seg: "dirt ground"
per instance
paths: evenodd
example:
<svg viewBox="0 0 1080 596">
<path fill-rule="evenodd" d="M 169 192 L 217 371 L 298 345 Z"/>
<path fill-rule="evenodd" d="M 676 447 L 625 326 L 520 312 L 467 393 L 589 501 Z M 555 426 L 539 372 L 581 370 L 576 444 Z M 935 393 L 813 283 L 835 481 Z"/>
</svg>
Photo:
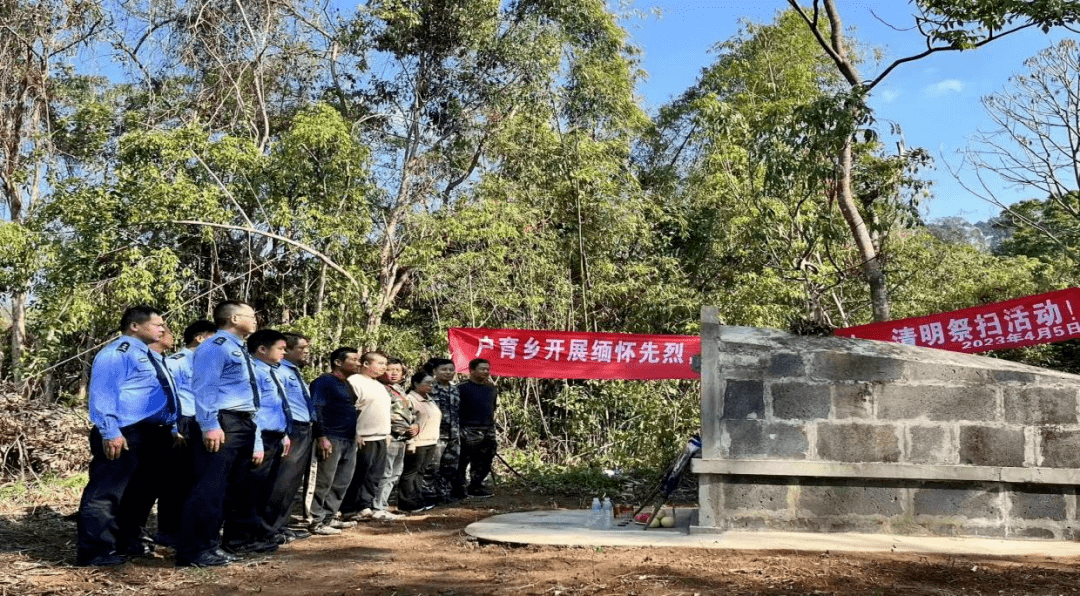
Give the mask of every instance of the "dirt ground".
<svg viewBox="0 0 1080 596">
<path fill-rule="evenodd" d="M 335 536 L 295 541 L 269 556 L 253 556 L 225 568 L 205 569 L 175 569 L 170 551 L 161 547 L 154 558 L 140 559 L 112 569 L 73 568 L 75 525 L 71 517 L 76 505 L 73 497 L 60 504 L 41 505 L 0 514 L 0 595 L 154 594 L 213 595 L 256 594 L 272 596 L 335 595 L 568 595 L 641 595 L 918 594 L 1074 594 L 1080 592 L 1079 560 L 1044 557 L 992 558 L 814 552 L 628 548 L 576 548 L 478 543 L 463 532 L 466 524 L 494 514 L 534 509 L 580 508 L 586 505 L 580 497 L 546 495 L 505 488 L 493 499 L 467 501 L 395 522 L 368 522 Z"/>
</svg>

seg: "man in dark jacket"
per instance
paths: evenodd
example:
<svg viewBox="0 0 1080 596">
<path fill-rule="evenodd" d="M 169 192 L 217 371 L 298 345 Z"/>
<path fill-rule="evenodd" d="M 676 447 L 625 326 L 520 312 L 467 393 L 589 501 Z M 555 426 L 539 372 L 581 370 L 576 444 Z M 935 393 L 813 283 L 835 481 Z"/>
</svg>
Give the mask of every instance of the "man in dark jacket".
<svg viewBox="0 0 1080 596">
<path fill-rule="evenodd" d="M 469 482 L 467 490 L 468 495 L 475 497 L 489 497 L 493 494 L 483 486 L 483 482 L 490 472 L 496 451 L 495 421 L 494 416 L 497 403 L 497 391 L 490 379 L 490 364 L 485 358 L 475 358 L 469 364 L 469 380 L 457 386 L 460 397 L 459 421 L 461 446 L 457 485 L 464 485 L 468 473 Z"/>
</svg>

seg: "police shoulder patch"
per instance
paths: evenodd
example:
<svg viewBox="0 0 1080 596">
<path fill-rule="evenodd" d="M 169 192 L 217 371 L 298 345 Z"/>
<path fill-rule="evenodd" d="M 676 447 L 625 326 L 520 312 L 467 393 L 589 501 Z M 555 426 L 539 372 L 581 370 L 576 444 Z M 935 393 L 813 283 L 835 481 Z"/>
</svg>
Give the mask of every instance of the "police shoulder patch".
<svg viewBox="0 0 1080 596">
<path fill-rule="evenodd" d="M 185 358 L 187 354 L 182 352 L 179 352 L 168 357 L 168 359 L 175 360 L 181 360 Z"/>
<path fill-rule="evenodd" d="M 120 353 L 126 353 L 130 347 L 130 342 L 125 341 L 117 346 L 116 351 Z"/>
<path fill-rule="evenodd" d="M 218 345 L 223 345 L 227 340 L 228 339 L 224 337 L 220 337 L 216 339 L 212 342 Z"/>
</svg>

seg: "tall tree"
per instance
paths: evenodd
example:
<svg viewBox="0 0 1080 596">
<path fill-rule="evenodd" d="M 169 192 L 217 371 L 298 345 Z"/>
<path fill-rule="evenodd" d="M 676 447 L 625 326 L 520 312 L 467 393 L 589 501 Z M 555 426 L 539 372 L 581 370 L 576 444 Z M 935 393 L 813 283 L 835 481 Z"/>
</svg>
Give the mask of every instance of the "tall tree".
<svg viewBox="0 0 1080 596">
<path fill-rule="evenodd" d="M 849 251 L 850 239 L 834 209 L 840 181 L 832 136 L 821 134 L 823 123 L 836 121 L 831 98 L 844 89 L 841 77 L 834 72 L 796 13 L 788 10 L 768 25 L 746 24 L 741 34 L 717 47 L 718 59 L 683 96 L 662 110 L 644 175 L 650 189 L 664 199 L 671 220 L 660 227 L 681 261 L 686 263 L 690 286 L 731 297 L 721 305 L 727 320 L 744 324 L 772 324 L 778 318 L 806 318 L 818 325 L 842 324 L 861 307 L 850 286 L 861 259 Z M 908 220 L 922 184 L 913 175 L 925 155 L 919 151 L 900 157 L 885 156 L 872 133 L 853 145 L 853 167 L 858 176 L 852 193 L 867 216 L 866 230 L 882 255 L 892 232 Z"/>
<path fill-rule="evenodd" d="M 979 184 L 972 191 L 1003 209 L 997 224 L 1012 235 L 1001 248 L 1008 253 L 1035 256 L 1060 254 L 1074 261 L 1080 260 L 1080 82 L 1080 47 L 1075 40 L 1065 39 L 1025 61 L 1026 72 L 1013 76 L 1003 90 L 985 97 L 982 103 L 995 126 L 992 130 L 980 132 L 966 153 L 966 159 L 979 173 Z M 991 174 L 1010 187 L 1029 193 L 1038 198 L 1008 206 L 985 180 Z"/>
<path fill-rule="evenodd" d="M 490 151 L 494 141 L 520 113 L 538 107 L 551 111 L 549 86 L 563 87 L 572 98 L 559 106 L 559 124 L 572 128 L 589 120 L 591 112 L 606 109 L 610 97 L 586 78 L 604 75 L 601 67 L 613 65 L 625 73 L 625 35 L 600 0 L 554 2 L 529 0 L 506 3 L 489 0 L 450 2 L 435 0 L 373 0 L 363 6 L 340 40 L 342 61 L 326 98 L 357 124 L 373 148 L 374 182 L 382 195 L 373 230 L 381 245 L 366 277 L 370 284 L 360 301 L 366 313 L 365 329 L 373 337 L 418 266 L 410 247 L 429 239 L 431 230 L 415 225 L 416 216 L 452 208 L 474 189 L 483 172 L 502 158 Z M 624 81 L 614 92 L 631 92 L 633 83 Z M 570 143 L 576 131 L 563 137 Z"/>
<path fill-rule="evenodd" d="M 835 111 L 838 177 L 839 181 L 836 198 L 861 257 L 863 273 L 869 285 L 875 321 L 884 321 L 890 318 L 887 280 L 883 264 L 855 195 L 855 174 L 853 152 L 853 135 L 858 124 L 866 122 L 871 115 L 866 103 L 867 95 L 898 66 L 924 58 L 935 53 L 976 48 L 1022 29 L 1038 27 L 1045 31 L 1055 26 L 1072 24 L 1080 20 L 1080 2 L 1055 0 L 1000 0 L 981 2 L 962 0 L 914 0 L 917 13 L 913 16 L 915 28 L 926 40 L 926 51 L 894 60 L 872 78 L 864 78 L 852 56 L 836 0 L 812 0 L 809 7 L 804 7 L 796 0 L 788 0 L 788 4 L 799 14 L 849 88 L 837 97 L 837 105 L 842 109 Z"/>
<path fill-rule="evenodd" d="M 10 360 L 13 378 L 18 382 L 21 378 L 20 363 L 27 339 L 27 303 L 30 292 L 30 273 L 34 268 L 25 222 L 41 197 L 48 166 L 55 163 L 51 142 L 52 125 L 50 114 L 58 93 L 57 76 L 70 66 L 70 60 L 89 43 L 102 20 L 99 3 L 85 0 L 2 0 L 0 4 L 0 74 L 0 155 L 0 204 L 6 235 L 17 241 L 12 244 L 23 248 L 23 252 L 14 255 L 22 271 L 16 270 L 0 290 L 9 302 L 11 310 Z"/>
</svg>

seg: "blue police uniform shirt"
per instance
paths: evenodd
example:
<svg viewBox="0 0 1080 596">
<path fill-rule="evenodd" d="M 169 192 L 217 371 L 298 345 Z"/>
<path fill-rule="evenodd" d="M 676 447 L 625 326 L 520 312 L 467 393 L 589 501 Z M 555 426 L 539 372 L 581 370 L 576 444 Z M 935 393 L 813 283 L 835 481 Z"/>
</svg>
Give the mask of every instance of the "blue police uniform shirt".
<svg viewBox="0 0 1080 596">
<path fill-rule="evenodd" d="M 195 352 L 192 362 L 192 379 L 191 388 L 195 398 L 195 411 L 196 421 L 203 432 L 220 429 L 218 410 L 230 410 L 255 413 L 256 409 L 249 372 L 247 348 L 241 338 L 227 330 L 219 330 L 216 334 L 203 342 Z"/>
<path fill-rule="evenodd" d="M 92 365 L 89 389 L 89 417 L 104 439 L 109 440 L 122 436 L 120 428 L 141 422 L 169 425 L 175 423 L 175 413 L 169 411 L 167 396 L 150 358 L 157 358 L 161 362 L 159 355 L 149 350 L 147 345 L 139 339 L 131 336 L 122 336 L 104 347 L 95 357 Z"/>
<path fill-rule="evenodd" d="M 256 375 L 256 382 L 260 392 L 260 406 L 255 420 L 260 433 L 256 434 L 255 451 L 263 451 L 262 431 L 286 432 L 291 425 L 286 413 L 285 397 L 279 381 L 275 377 L 274 367 L 269 364 L 258 359 L 253 359 L 254 368 Z"/>
<path fill-rule="evenodd" d="M 292 419 L 297 422 L 313 422 L 316 418 L 315 409 L 306 385 L 298 368 L 295 364 L 287 360 L 283 360 L 280 366 L 275 371 L 285 390 L 287 399 L 291 409 Z"/>
<path fill-rule="evenodd" d="M 195 416 L 195 398 L 191 387 L 194 350 L 188 348 L 184 348 L 165 359 L 166 366 L 174 381 L 179 400 L 180 408 L 179 415 L 191 417 Z"/>
</svg>

